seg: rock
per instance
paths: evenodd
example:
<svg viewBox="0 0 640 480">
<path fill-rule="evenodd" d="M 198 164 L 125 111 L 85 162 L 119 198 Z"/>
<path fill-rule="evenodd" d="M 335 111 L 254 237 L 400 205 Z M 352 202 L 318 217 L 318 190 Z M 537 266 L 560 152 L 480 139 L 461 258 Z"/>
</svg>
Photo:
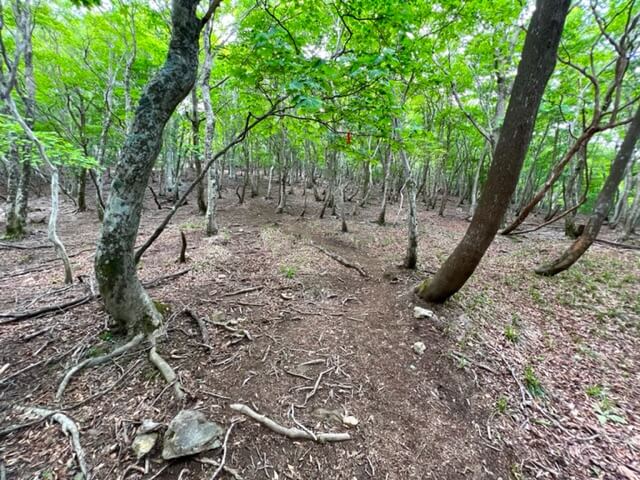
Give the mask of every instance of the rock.
<svg viewBox="0 0 640 480">
<path fill-rule="evenodd" d="M 157 441 L 158 437 L 158 433 L 145 433 L 141 434 L 138 434 L 134 439 L 131 447 L 136 456 L 137 459 L 140 459 L 150 452 L 154 447 Z"/>
<path fill-rule="evenodd" d="M 162 424 L 154 421 L 150 419 L 144 419 L 138 431 L 140 434 L 144 434 L 154 432 L 159 430 L 162 426 Z"/>
<path fill-rule="evenodd" d="M 207 420 L 202 412 L 191 410 L 182 410 L 172 419 L 164 436 L 162 458 L 166 460 L 191 455 L 220 447 L 221 443 L 220 439 L 223 435 L 224 431 L 222 427 L 216 423 Z"/>
<path fill-rule="evenodd" d="M 413 344 L 413 350 L 416 354 L 421 355 L 426 351 L 426 345 L 422 342 L 417 342 Z"/>
<path fill-rule="evenodd" d="M 354 427 L 358 425 L 359 421 L 358 420 L 355 416 L 348 415 L 344 415 L 342 419 L 343 424 Z"/>
<path fill-rule="evenodd" d="M 420 307 L 416 306 L 415 308 L 414 306 L 414 318 L 419 319 L 435 319 L 436 317 L 433 311 Z"/>
<path fill-rule="evenodd" d="M 37 212 L 32 212 L 28 214 L 28 222 L 32 224 L 42 224 L 46 222 L 47 218 L 47 214 L 45 212 L 41 212 L 35 211 Z"/>
</svg>

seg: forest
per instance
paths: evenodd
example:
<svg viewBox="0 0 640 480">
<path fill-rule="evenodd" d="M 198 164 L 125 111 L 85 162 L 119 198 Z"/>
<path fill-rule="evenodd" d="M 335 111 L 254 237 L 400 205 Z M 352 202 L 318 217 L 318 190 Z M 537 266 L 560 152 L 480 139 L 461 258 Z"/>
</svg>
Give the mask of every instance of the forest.
<svg viewBox="0 0 640 480">
<path fill-rule="evenodd" d="M 0 0 L 0 480 L 429 479 L 565 479 L 640 480 L 640 4 L 637 0 L 39 0 Z"/>
</svg>

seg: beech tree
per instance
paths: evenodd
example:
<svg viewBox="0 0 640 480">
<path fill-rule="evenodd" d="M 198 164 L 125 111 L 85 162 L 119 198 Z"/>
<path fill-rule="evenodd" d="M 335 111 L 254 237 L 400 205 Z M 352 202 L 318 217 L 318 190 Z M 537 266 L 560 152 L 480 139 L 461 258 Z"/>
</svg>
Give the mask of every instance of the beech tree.
<svg viewBox="0 0 640 480">
<path fill-rule="evenodd" d="M 532 135 L 539 106 L 548 81 L 555 67 L 557 51 L 569 6 L 570 1 L 538 0 L 530 23 L 504 121 L 486 183 L 471 223 L 463 239 L 432 279 L 423 281 L 417 288 L 419 298 L 432 302 L 443 302 L 460 289 L 475 270 L 495 236 L 507 210 L 510 199 L 516 187 L 522 166 Z"/>
</svg>

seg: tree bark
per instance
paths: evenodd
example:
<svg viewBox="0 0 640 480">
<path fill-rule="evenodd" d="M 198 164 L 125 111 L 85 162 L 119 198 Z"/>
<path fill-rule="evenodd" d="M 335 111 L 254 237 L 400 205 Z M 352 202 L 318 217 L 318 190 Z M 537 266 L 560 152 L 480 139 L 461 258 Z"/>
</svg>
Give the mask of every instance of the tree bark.
<svg viewBox="0 0 640 480">
<path fill-rule="evenodd" d="M 630 163 L 634 149 L 640 135 L 640 107 L 639 107 L 628 130 L 624 140 L 613 162 L 608 176 L 599 194 L 593 211 L 587 223 L 581 236 L 554 262 L 536 269 L 536 273 L 547 276 L 555 275 L 571 267 L 587 250 L 595 240 L 612 206 L 615 194 L 624 175 L 626 167 Z"/>
<path fill-rule="evenodd" d="M 213 53 L 211 43 L 211 22 L 207 22 L 204 33 L 204 47 L 205 55 L 202 74 L 201 88 L 203 100 L 205 116 L 204 162 L 208 165 L 213 155 L 213 137 L 215 129 L 215 119 L 211 101 L 211 92 L 209 83 L 210 79 L 211 70 L 213 63 Z M 216 211 L 218 195 L 217 161 L 208 169 L 207 184 L 206 229 L 207 236 L 212 236 L 217 235 L 219 228 L 217 222 L 217 211 Z"/>
<path fill-rule="evenodd" d="M 164 127 L 177 106 L 190 92 L 195 82 L 198 64 L 198 41 L 202 24 L 195 14 L 199 0 L 174 0 L 172 4 L 172 33 L 166 61 L 147 86 L 140 100 L 124 144 L 121 150 L 114 177 L 96 252 L 95 269 L 99 288 L 105 307 L 117 323 L 131 333 L 143 331 L 148 333 L 160 326 L 162 318 L 138 279 L 134 257 L 134 246 L 138 231 L 144 195 L 153 166 L 161 147 Z"/>
<path fill-rule="evenodd" d="M 458 291 L 473 273 L 496 235 L 508 207 L 510 199 L 517 185 L 519 176 L 531 139 L 539 107 L 548 81 L 555 67 L 557 51 L 569 6 L 570 0 L 538 0 L 528 29 L 509 104 L 483 192 L 479 201 L 477 210 L 463 239 L 431 281 L 425 280 L 417 287 L 417 293 L 422 299 L 432 302 L 443 302 Z"/>
</svg>

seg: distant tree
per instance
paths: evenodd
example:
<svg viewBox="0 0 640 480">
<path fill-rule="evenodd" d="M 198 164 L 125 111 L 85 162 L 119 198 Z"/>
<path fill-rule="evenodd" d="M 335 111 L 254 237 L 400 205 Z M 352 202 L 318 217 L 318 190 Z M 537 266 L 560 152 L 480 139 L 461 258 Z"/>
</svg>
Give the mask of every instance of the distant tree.
<svg viewBox="0 0 640 480">
<path fill-rule="evenodd" d="M 618 187 L 624 176 L 627 165 L 631 164 L 634 149 L 640 135 L 640 108 L 638 108 L 621 146 L 611 166 L 610 172 L 601 191 L 598 196 L 596 203 L 582 234 L 576 240 L 558 259 L 537 269 L 536 273 L 548 276 L 554 275 L 567 269 L 580 259 L 595 240 L 613 204 Z"/>
</svg>

